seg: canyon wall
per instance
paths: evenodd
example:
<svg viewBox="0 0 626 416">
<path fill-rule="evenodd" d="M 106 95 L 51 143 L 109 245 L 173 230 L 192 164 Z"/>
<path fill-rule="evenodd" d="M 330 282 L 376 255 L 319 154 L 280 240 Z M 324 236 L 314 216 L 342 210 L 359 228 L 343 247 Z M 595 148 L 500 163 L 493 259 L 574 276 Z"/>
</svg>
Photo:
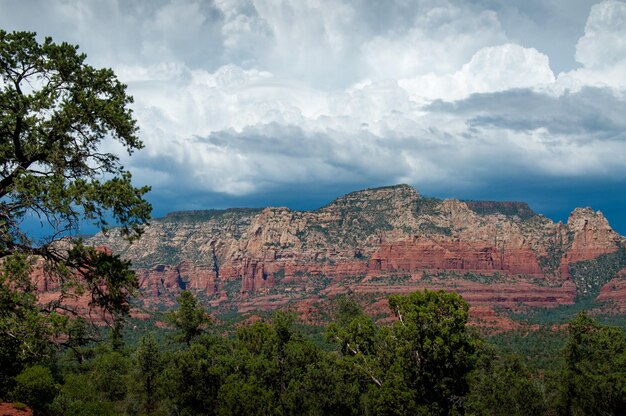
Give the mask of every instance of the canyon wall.
<svg viewBox="0 0 626 416">
<path fill-rule="evenodd" d="M 169 302 L 180 290 L 189 289 L 201 295 L 212 305 L 233 304 L 242 311 L 309 304 L 312 300 L 348 291 L 365 294 L 374 304 L 376 296 L 427 288 L 459 291 L 484 316 L 490 315 L 489 308 L 500 307 L 511 308 L 546 306 L 573 303 L 580 292 L 581 279 L 571 274 L 582 269 L 571 266 L 610 257 L 624 246 L 624 239 L 612 230 L 602 213 L 586 208 L 574 210 L 566 223 L 555 223 L 543 216 L 535 214 L 525 203 L 510 202 L 441 200 L 423 197 L 407 184 L 350 193 L 315 211 L 294 211 L 284 208 L 214 210 L 175 213 L 153 221 L 140 240 L 128 245 L 114 230 L 108 235 L 97 234 L 90 243 L 104 245 L 134 263 L 146 303 Z M 597 277 L 604 284 L 616 278 L 617 293 L 623 293 L 622 274 Z M 609 289 L 603 289 L 601 296 L 608 296 Z"/>
</svg>

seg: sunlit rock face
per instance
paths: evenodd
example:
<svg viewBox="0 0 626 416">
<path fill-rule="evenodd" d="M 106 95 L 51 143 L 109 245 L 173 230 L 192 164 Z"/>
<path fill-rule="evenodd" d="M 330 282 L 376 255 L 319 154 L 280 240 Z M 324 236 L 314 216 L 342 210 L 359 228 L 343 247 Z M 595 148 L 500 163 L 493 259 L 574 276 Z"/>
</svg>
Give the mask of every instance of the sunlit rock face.
<svg viewBox="0 0 626 416">
<path fill-rule="evenodd" d="M 141 239 L 129 245 L 114 232 L 107 236 L 99 234 L 90 240 L 92 244 L 105 245 L 134 263 L 146 303 L 170 303 L 179 290 L 193 290 L 214 306 L 230 304 L 242 311 L 293 306 L 302 315 L 315 322 L 314 304 L 320 299 L 348 291 L 364 295 L 372 305 L 390 293 L 402 293 L 424 288 L 459 291 L 471 304 L 478 320 L 494 315 L 493 308 L 545 307 L 573 303 L 578 295 L 577 286 L 582 282 L 572 277 L 571 265 L 616 253 L 624 243 L 624 239 L 612 230 L 603 215 L 588 208 L 576 209 L 565 224 L 554 222 L 533 212 L 526 203 L 510 202 L 439 200 L 424 197 L 406 184 L 355 192 L 344 196 L 315 211 L 293 211 L 286 208 L 240 209 L 173 213 L 152 222 Z M 612 296 L 609 292 L 621 293 L 621 285 L 615 290 L 602 289 L 602 296 Z"/>
</svg>

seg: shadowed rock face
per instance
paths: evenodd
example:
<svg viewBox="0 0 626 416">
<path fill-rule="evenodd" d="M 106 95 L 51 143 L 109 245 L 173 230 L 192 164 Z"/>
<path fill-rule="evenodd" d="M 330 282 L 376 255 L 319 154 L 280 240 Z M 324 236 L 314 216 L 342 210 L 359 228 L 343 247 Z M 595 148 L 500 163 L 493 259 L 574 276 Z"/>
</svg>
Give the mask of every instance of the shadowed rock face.
<svg viewBox="0 0 626 416">
<path fill-rule="evenodd" d="M 177 213 L 153 221 L 139 241 L 129 245 L 114 232 L 108 236 L 98 235 L 91 240 L 92 244 L 108 246 L 115 252 L 133 261 L 148 302 L 166 302 L 182 289 L 190 289 L 207 296 L 212 305 L 234 303 L 240 310 L 267 309 L 295 303 L 304 310 L 317 297 L 329 296 L 346 291 L 384 295 L 427 287 L 459 291 L 484 317 L 491 314 L 486 308 L 505 305 L 553 306 L 574 301 L 580 280 L 573 279 L 571 265 L 616 252 L 624 243 L 624 239 L 612 230 L 602 213 L 586 208 L 573 211 L 566 224 L 555 223 L 531 210 L 526 204 L 514 202 L 466 202 L 425 198 L 406 184 L 390 187 L 363 190 L 346 195 L 315 211 L 293 211 L 286 208 L 242 209 Z M 601 277 L 607 283 L 613 276 Z"/>
</svg>

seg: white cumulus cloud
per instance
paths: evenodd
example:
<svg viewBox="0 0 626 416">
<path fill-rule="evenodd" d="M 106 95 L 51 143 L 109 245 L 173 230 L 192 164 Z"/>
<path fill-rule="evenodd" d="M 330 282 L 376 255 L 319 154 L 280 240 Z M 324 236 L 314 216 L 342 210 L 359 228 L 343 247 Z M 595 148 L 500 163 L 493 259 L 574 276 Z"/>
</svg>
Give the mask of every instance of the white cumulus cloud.
<svg viewBox="0 0 626 416">
<path fill-rule="evenodd" d="M 555 78 L 549 64 L 549 58 L 533 48 L 524 48 L 515 44 L 508 43 L 502 45 L 482 48 L 473 55 L 468 63 L 464 64 L 459 70 L 451 74 L 437 75 L 432 73 L 409 79 L 400 80 L 399 84 L 410 92 L 411 98 L 418 101 L 438 99 L 455 100 L 463 98 L 474 93 L 483 93 L 501 91 L 514 88 L 532 88 L 547 85 L 554 82 Z"/>
<path fill-rule="evenodd" d="M 581 68 L 559 74 L 558 79 L 558 87 L 562 90 L 567 88 L 576 90 L 588 85 L 603 87 L 611 87 L 616 89 L 616 93 L 624 95 L 626 88 L 626 2 L 611 0 L 607 0 L 595 5 L 591 9 L 585 28 L 585 32 L 576 45 L 576 60 L 582 64 Z"/>
<path fill-rule="evenodd" d="M 626 59 L 626 3 L 614 0 L 607 0 L 592 7 L 590 14 L 585 27 L 585 33 L 583 37 L 579 39 L 576 49 L 576 59 L 587 68 L 599 68 L 611 66 L 620 62 Z"/>
<path fill-rule="evenodd" d="M 501 43 L 507 39 L 495 13 L 491 11 L 473 13 L 466 7 L 455 6 L 450 3 L 425 10 L 416 16 L 412 26 L 407 31 L 398 33 L 392 29 L 387 33 L 362 44 L 361 49 L 371 76 L 380 79 L 401 79 L 430 73 L 439 74 L 446 74 L 456 70 L 471 57 L 473 53 L 482 47 Z"/>
</svg>

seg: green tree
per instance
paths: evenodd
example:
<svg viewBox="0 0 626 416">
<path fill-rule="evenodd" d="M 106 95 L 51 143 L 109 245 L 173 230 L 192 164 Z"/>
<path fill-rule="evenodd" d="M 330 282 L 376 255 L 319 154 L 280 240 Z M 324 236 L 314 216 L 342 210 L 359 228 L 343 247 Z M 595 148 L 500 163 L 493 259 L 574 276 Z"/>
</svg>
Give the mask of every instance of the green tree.
<svg viewBox="0 0 626 416">
<path fill-rule="evenodd" d="M 318 352 L 302 366 L 300 374 L 295 374 L 290 377 L 287 388 L 283 396 L 284 414 L 297 415 L 331 415 L 344 416 L 361 414 L 360 408 L 361 386 L 358 375 L 353 369 L 349 363 L 333 354 Z"/>
<path fill-rule="evenodd" d="M 152 207 L 143 198 L 149 187 L 136 188 L 132 185 L 130 173 L 123 168 L 117 155 L 101 150 L 105 141 L 117 142 L 130 153 L 143 146 L 137 135 L 137 127 L 130 108 L 132 100 L 111 69 L 96 69 L 88 65 L 76 46 L 65 43 L 57 44 L 48 37 L 39 43 L 35 33 L 23 32 L 8 33 L 0 29 L 0 261 L 2 269 L 0 280 L 0 359 L 0 397 L 7 391 L 1 386 L 28 362 L 46 355 L 44 346 L 54 340 L 76 347 L 85 336 L 69 317 L 78 311 L 62 299 L 82 294 L 90 295 L 90 305 L 118 314 L 127 313 L 129 296 L 137 287 L 137 281 L 129 263 L 107 252 L 86 246 L 78 239 L 66 239 L 67 235 L 78 230 L 81 223 L 87 221 L 106 231 L 110 222 L 121 226 L 122 233 L 130 239 L 138 237 Z M 37 268 L 45 272 L 47 284 L 59 289 L 60 297 L 46 305 L 37 305 L 29 275 L 35 263 Z M 29 218 L 38 218 L 48 234 L 35 242 L 20 226 Z M 14 365 L 5 365 L 7 357 L 16 357 Z"/>
<path fill-rule="evenodd" d="M 397 320 L 391 327 L 377 327 L 369 317 L 359 313 L 348 325 L 330 325 L 327 336 L 339 344 L 342 351 L 369 382 L 364 404 L 366 414 L 406 414 L 445 415 L 463 412 L 463 398 L 468 390 L 468 373 L 473 368 L 475 352 L 479 339 L 467 329 L 468 306 L 459 295 L 442 291 L 425 291 L 405 295 L 392 295 L 389 299 L 389 305 Z"/>
<path fill-rule="evenodd" d="M 470 392 L 466 398 L 467 415 L 515 416 L 536 415 L 545 414 L 546 410 L 541 384 L 533 378 L 531 374 L 522 361 L 522 357 L 513 355 L 509 356 L 499 356 L 496 351 L 484 351 L 481 356 L 475 370 L 470 375 Z"/>
<path fill-rule="evenodd" d="M 209 315 L 191 292 L 185 290 L 176 298 L 179 306 L 178 310 L 169 312 L 166 316 L 167 321 L 180 331 L 177 340 L 184 343 L 188 346 L 191 344 L 192 340 L 204 333 L 211 320 Z"/>
<path fill-rule="evenodd" d="M 97 389 L 96 385 L 93 381 L 91 372 L 78 374 L 70 373 L 65 378 L 59 394 L 55 399 L 51 406 L 51 414 L 61 416 L 91 416 L 95 415 L 104 416 L 116 416 L 124 413 L 117 409 L 114 403 L 105 399 Z"/>
<path fill-rule="evenodd" d="M 133 369 L 131 359 L 122 353 L 111 350 L 111 345 L 104 343 L 100 343 L 89 350 L 85 350 L 85 356 L 83 360 L 73 365 L 74 361 L 68 351 L 60 360 L 57 370 L 62 380 L 59 393 L 50 407 L 50 414 L 67 416 L 110 415 L 118 415 L 125 414 L 128 407 L 128 398 L 129 388 L 135 378 L 131 371 Z"/>
<path fill-rule="evenodd" d="M 26 369 L 16 377 L 16 385 L 13 392 L 14 399 L 26 403 L 34 410 L 35 414 L 46 414 L 49 406 L 54 399 L 58 391 L 58 388 L 49 369 L 40 365 L 36 365 Z"/>
<path fill-rule="evenodd" d="M 74 292 L 77 286 L 91 294 L 94 305 L 115 308 L 124 307 L 128 294 L 137 286 L 134 276 L 126 271 L 129 265 L 116 257 L 84 246 L 79 242 L 59 244 L 59 240 L 69 232 L 76 231 L 83 221 L 90 221 L 105 231 L 112 219 L 129 238 L 137 236 L 150 215 L 150 205 L 142 198 L 149 188 L 135 188 L 131 183 L 131 174 L 121 166 L 118 156 L 101 150 L 104 140 L 118 141 L 129 153 L 144 146 L 137 136 L 136 124 L 129 106 L 133 99 L 126 94 L 126 86 L 118 81 L 111 69 L 94 69 L 85 63 L 86 55 L 77 52 L 77 47 L 66 43 L 56 44 L 49 37 L 39 43 L 35 33 L 23 32 L 8 33 L 0 29 L 0 259 L 18 253 L 39 256 L 48 262 L 46 270 L 64 284 L 60 288 Z M 50 235 L 35 244 L 19 226 L 27 216 L 38 217 L 50 230 Z"/>
<path fill-rule="evenodd" d="M 152 334 L 147 334 L 141 338 L 135 354 L 136 366 L 136 376 L 139 381 L 141 393 L 143 400 L 145 411 L 149 414 L 155 409 L 157 394 L 159 376 L 163 367 L 162 358 L 155 339 Z"/>
<path fill-rule="evenodd" d="M 269 387 L 253 376 L 243 379 L 237 375 L 231 375 L 220 389 L 218 402 L 217 415 L 223 416 L 238 415 L 256 415 L 261 416 L 282 415 L 276 399 L 276 394 Z"/>
<path fill-rule="evenodd" d="M 602 326 L 582 311 L 569 325 L 569 333 L 565 349 L 565 367 L 562 378 L 563 392 L 562 414 L 573 415 L 626 415 L 626 333 L 622 328 Z"/>
<path fill-rule="evenodd" d="M 46 248 L 32 247 L 27 236 L 20 230 L 18 222 L 29 212 L 34 211 L 50 224 L 57 233 L 75 228 L 81 217 L 93 220 L 102 227 L 108 226 L 105 213 L 109 213 L 120 222 L 124 230 L 138 232 L 149 215 L 149 205 L 141 198 L 148 188 L 137 189 L 131 185 L 129 173 L 123 169 L 117 156 L 98 150 L 105 137 L 119 142 L 130 152 L 143 146 L 137 135 L 136 123 L 128 106 L 133 99 L 125 93 L 126 86 L 118 81 L 111 69 L 96 69 L 84 63 L 86 56 L 77 52 L 78 47 L 64 43 L 55 45 L 49 37 L 39 44 L 34 33 L 0 31 L 0 77 L 2 81 L 0 92 L 0 174 L 0 187 L 2 226 L 0 254 L 7 255 L 19 250 L 51 256 Z M 98 179 L 109 176 L 103 181 Z"/>
<path fill-rule="evenodd" d="M 253 414 L 266 415 L 277 414 L 288 415 L 355 414 L 358 407 L 359 392 L 358 376 L 347 366 L 332 367 L 338 362 L 335 356 L 330 357 L 309 340 L 305 339 L 294 325 L 295 316 L 291 313 L 275 312 L 270 322 L 257 322 L 238 328 L 228 366 L 224 367 L 223 375 L 217 398 L 217 414 Z"/>
<path fill-rule="evenodd" d="M 382 349 L 387 347 L 382 341 L 381 329 L 373 322 L 372 318 L 366 315 L 354 300 L 343 297 L 337 300 L 337 310 L 334 316 L 335 320 L 329 324 L 326 334 L 327 341 L 338 345 L 342 354 L 348 357 L 357 370 L 367 379 L 380 387 L 382 383 L 381 357 L 383 353 Z M 382 332 L 387 331 L 383 328 Z"/>
<path fill-rule="evenodd" d="M 459 407 L 462 397 L 468 392 L 467 375 L 473 366 L 474 355 L 478 341 L 477 337 L 466 328 L 469 306 L 458 294 L 441 291 L 426 291 L 416 292 L 406 296 L 392 295 L 389 299 L 390 308 L 399 320 L 393 324 L 391 342 L 396 351 L 395 363 L 399 362 L 403 374 L 415 393 L 416 402 L 428 409 L 428 413 L 433 414 L 437 413 L 448 414 Z"/>
<path fill-rule="evenodd" d="M 333 321 L 338 325 L 344 327 L 348 325 L 356 318 L 364 314 L 361 307 L 355 299 L 346 295 L 340 295 L 333 300 L 334 308 Z"/>
<path fill-rule="evenodd" d="M 90 382 L 93 383 L 95 389 L 100 395 L 102 400 L 112 402 L 123 401 L 127 394 L 127 386 L 131 364 L 129 358 L 120 353 L 115 351 L 101 353 L 96 356 L 90 364 Z"/>
<path fill-rule="evenodd" d="M 227 375 L 236 371 L 237 366 L 241 366 L 240 362 L 234 359 L 231 343 L 225 337 L 209 336 L 197 339 L 187 348 L 173 352 L 166 360 L 166 366 L 161 376 L 162 396 L 168 400 L 173 414 L 188 415 L 214 415 L 218 406 L 218 392 Z"/>
<path fill-rule="evenodd" d="M 0 265 L 0 398 L 6 397 L 14 382 L 14 377 L 22 371 L 25 366 L 41 361 L 53 353 L 50 343 L 46 341 L 55 331 L 54 324 L 55 320 L 51 320 L 41 314 L 36 302 L 36 297 L 33 291 L 29 275 L 30 267 L 28 260 L 25 256 L 14 256 L 6 259 Z"/>
</svg>

